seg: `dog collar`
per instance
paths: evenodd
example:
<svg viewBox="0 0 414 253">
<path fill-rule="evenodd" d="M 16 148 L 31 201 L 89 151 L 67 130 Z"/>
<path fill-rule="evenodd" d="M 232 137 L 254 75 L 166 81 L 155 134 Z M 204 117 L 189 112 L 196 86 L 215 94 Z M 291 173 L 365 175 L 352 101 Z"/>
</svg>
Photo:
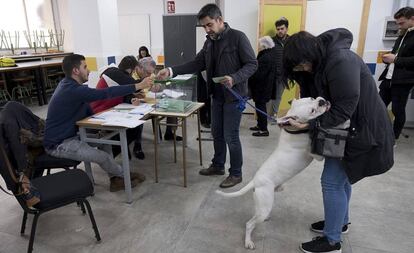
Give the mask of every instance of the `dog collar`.
<svg viewBox="0 0 414 253">
<path fill-rule="evenodd" d="M 292 134 L 297 134 L 308 133 L 309 131 L 309 129 L 299 130 L 295 131 L 291 131 L 286 129 L 284 129 L 287 133 Z"/>
</svg>

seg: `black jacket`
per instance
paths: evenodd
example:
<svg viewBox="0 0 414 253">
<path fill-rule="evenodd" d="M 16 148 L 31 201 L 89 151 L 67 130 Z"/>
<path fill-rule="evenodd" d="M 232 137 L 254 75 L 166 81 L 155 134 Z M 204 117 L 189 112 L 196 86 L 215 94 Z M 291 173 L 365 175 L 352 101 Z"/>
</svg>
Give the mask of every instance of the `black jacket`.
<svg viewBox="0 0 414 253">
<path fill-rule="evenodd" d="M 247 80 L 257 70 L 257 61 L 253 50 L 246 35 L 242 32 L 231 28 L 225 23 L 226 27 L 217 40 L 212 40 L 208 35 L 203 47 L 197 55 L 194 60 L 181 65 L 172 67 L 174 75 L 180 74 L 195 73 L 201 71 L 206 70 L 207 74 L 207 82 L 209 93 L 213 95 L 213 99 L 224 95 L 225 101 L 232 101 L 237 100 L 230 92 L 224 89 L 223 85 L 213 83 L 212 78 L 227 75 L 231 76 L 234 81 L 233 89 L 242 96 L 247 96 L 248 90 Z"/>
<path fill-rule="evenodd" d="M 394 71 L 392 77 L 392 84 L 414 84 L 414 29 L 413 31 L 408 32 L 405 37 L 403 42 L 399 50 L 398 48 L 403 38 L 403 35 L 399 37 L 396 41 L 392 50 L 393 55 L 398 51 L 398 54 L 395 60 L 394 65 L 395 63 Z M 389 63 L 386 68 L 380 76 L 379 80 L 384 80 L 388 71 Z"/>
<path fill-rule="evenodd" d="M 16 165 L 18 171 L 22 172 L 28 169 L 29 164 L 28 147 L 23 140 L 21 129 L 24 129 L 39 137 L 43 137 L 44 132 L 44 121 L 35 115 L 27 108 L 23 105 L 17 102 L 11 101 L 6 104 L 0 114 L 0 133 L 4 142 L 5 148 L 13 154 L 11 162 Z"/>
<path fill-rule="evenodd" d="M 274 47 L 260 51 L 257 57 L 258 64 L 258 68 L 254 74 L 249 78 L 249 86 L 251 93 L 252 99 L 256 102 L 268 102 L 271 98 L 273 88 L 276 81 L 276 52 Z"/>
<path fill-rule="evenodd" d="M 361 58 L 349 49 L 352 43 L 352 35 L 348 30 L 340 28 L 325 32 L 318 37 L 326 50 L 322 66 L 316 70 L 313 78 L 304 78 L 299 82 L 302 96 L 323 97 L 331 102 L 331 109 L 320 117 L 321 125 L 325 127 L 334 127 L 351 119 L 350 136 L 347 140 L 345 155 L 343 159 L 350 182 L 354 183 L 365 177 L 380 174 L 389 170 L 393 164 L 393 146 L 395 142 L 391 123 L 384 104 L 378 94 L 376 84 L 368 68 Z M 312 121 L 310 127 L 312 131 L 316 125 Z"/>
</svg>

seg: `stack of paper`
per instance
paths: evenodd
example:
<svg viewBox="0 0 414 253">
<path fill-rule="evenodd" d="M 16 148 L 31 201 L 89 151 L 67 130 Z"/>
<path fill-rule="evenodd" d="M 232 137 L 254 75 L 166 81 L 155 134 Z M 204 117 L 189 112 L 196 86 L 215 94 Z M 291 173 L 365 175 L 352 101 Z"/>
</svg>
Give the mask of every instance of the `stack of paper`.
<svg viewBox="0 0 414 253">
<path fill-rule="evenodd" d="M 104 123 L 101 125 L 108 126 L 118 126 L 130 128 L 134 128 L 146 122 L 140 119 L 144 116 L 142 115 L 135 115 L 128 113 L 130 111 L 126 110 L 121 111 L 115 110 L 111 110 L 99 114 L 97 115 L 92 116 L 92 121 L 100 121 Z"/>
<path fill-rule="evenodd" d="M 155 109 L 152 106 L 152 105 L 145 103 L 144 103 L 137 106 L 133 109 L 128 112 L 131 114 L 133 114 L 144 115 L 150 112 Z"/>
</svg>

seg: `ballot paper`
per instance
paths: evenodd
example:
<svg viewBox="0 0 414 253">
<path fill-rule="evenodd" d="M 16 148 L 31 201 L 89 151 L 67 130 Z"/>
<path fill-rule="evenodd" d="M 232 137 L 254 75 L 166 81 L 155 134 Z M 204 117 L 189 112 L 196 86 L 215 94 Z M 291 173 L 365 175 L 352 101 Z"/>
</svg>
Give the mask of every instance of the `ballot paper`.
<svg viewBox="0 0 414 253">
<path fill-rule="evenodd" d="M 174 99 L 187 95 L 183 92 L 176 91 L 169 89 L 164 89 L 163 91 L 156 93 L 149 91 L 146 95 L 147 98 L 161 98 L 166 96 L 172 98 L 176 98 Z"/>
<path fill-rule="evenodd" d="M 102 125 L 107 126 L 119 126 L 123 127 L 134 128 L 146 122 L 140 119 L 144 116 L 142 115 L 130 114 L 128 110 L 117 110 L 113 109 L 113 110 L 108 111 L 92 116 L 91 121 L 94 122 L 102 122 Z"/>
<path fill-rule="evenodd" d="M 182 92 L 176 91 L 168 89 L 164 89 L 163 92 L 163 94 L 169 97 L 174 98 L 178 98 L 186 95 L 184 94 L 186 93 Z"/>
<path fill-rule="evenodd" d="M 113 109 L 122 110 L 134 109 L 138 107 L 137 106 L 127 103 L 123 103 L 119 104 L 114 107 L 113 108 Z"/>
<path fill-rule="evenodd" d="M 130 128 L 134 128 L 145 123 L 145 121 L 134 118 L 133 119 L 129 118 L 113 118 L 109 120 L 104 121 L 106 122 L 101 125 L 108 126 L 118 126 Z"/>
<path fill-rule="evenodd" d="M 171 79 L 173 80 L 187 80 L 191 78 L 192 78 L 193 74 L 185 74 L 183 75 L 178 75 L 175 77 Z"/>
<path fill-rule="evenodd" d="M 130 114 L 144 115 L 154 110 L 154 109 L 151 104 L 143 103 L 138 106 L 134 106 L 136 107 L 128 112 Z"/>
<path fill-rule="evenodd" d="M 213 77 L 212 79 L 214 83 L 219 83 L 225 79 L 225 77 L 223 76 L 219 77 Z"/>
</svg>

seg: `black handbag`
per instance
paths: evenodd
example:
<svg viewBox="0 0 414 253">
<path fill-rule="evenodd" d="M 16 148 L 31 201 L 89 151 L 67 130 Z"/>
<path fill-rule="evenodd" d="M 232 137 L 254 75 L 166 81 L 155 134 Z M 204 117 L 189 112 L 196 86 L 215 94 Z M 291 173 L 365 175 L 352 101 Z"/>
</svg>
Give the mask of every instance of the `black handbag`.
<svg viewBox="0 0 414 253">
<path fill-rule="evenodd" d="M 324 128 L 320 126 L 320 123 L 317 119 L 316 123 L 316 127 L 314 131 L 311 136 L 311 153 L 326 157 L 342 159 L 344 156 L 345 146 L 349 131 L 348 129 L 328 128 Z"/>
</svg>

